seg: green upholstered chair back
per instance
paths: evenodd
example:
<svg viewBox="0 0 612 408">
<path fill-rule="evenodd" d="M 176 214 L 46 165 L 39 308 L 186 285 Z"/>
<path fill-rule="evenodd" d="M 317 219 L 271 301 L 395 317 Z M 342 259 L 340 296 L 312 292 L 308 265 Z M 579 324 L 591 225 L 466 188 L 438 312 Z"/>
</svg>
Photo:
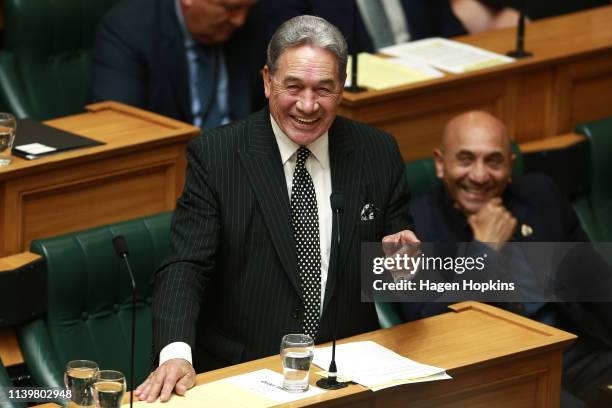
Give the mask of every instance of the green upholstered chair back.
<svg viewBox="0 0 612 408">
<path fill-rule="evenodd" d="M 0 404 L 3 408 L 26 408 L 28 404 L 21 402 L 13 402 L 7 399 L 5 399 L 7 395 L 3 395 L 3 392 L 6 392 L 7 387 L 13 387 L 13 383 L 12 383 L 8 374 L 3 364 L 2 360 L 0 360 L 0 400 L 3 400 Z"/>
<path fill-rule="evenodd" d="M 2 105 L 19 117 L 29 117 L 40 120 L 81 112 L 86 102 L 90 67 L 90 58 L 96 26 L 99 19 L 118 0 L 5 0 L 5 48 L 0 54 L 0 94 Z"/>
<path fill-rule="evenodd" d="M 48 276 L 48 309 L 46 318 L 35 321 L 19 330 L 19 339 L 24 358 L 36 383 L 45 386 L 57 386 L 62 384 L 63 368 L 68 361 L 75 359 L 86 359 L 96 361 L 102 369 L 113 369 L 121 371 L 129 378 L 131 329 L 131 287 L 128 273 L 124 263 L 115 253 L 112 243 L 114 237 L 120 235 L 125 237 L 129 247 L 129 260 L 134 273 L 137 287 L 136 376 L 137 385 L 145 378 L 151 367 L 152 336 L 151 331 L 151 276 L 167 253 L 171 213 L 163 213 L 156 215 L 33 242 L 31 250 L 46 257 Z"/>
<path fill-rule="evenodd" d="M 594 121 L 577 125 L 576 131 L 589 139 L 590 145 L 590 190 L 585 196 L 578 199 L 575 203 L 575 207 L 582 222 L 593 241 L 601 241 L 608 242 L 612 241 L 612 122 L 612 118 Z"/>
<path fill-rule="evenodd" d="M 412 197 L 415 197 L 428 192 L 437 187 L 442 185 L 441 180 L 436 177 L 435 166 L 433 158 L 425 158 L 406 163 L 406 176 Z M 523 174 L 523 157 L 517 145 L 513 143 L 512 148 L 513 152 L 516 156 L 516 160 L 513 167 L 513 174 Z"/>
</svg>

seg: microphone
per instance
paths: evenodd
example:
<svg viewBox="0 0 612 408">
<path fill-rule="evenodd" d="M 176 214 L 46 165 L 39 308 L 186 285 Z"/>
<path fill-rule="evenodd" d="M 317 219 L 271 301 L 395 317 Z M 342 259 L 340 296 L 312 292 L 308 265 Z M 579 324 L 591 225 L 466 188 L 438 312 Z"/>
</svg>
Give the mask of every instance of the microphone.
<svg viewBox="0 0 612 408">
<path fill-rule="evenodd" d="M 346 387 L 348 383 L 342 383 L 337 381 L 337 367 L 335 359 L 337 329 L 338 303 L 337 298 L 334 303 L 334 323 L 332 333 L 332 357 L 328 372 L 327 378 L 322 378 L 315 383 L 321 388 L 335 390 Z M 330 195 L 330 202 L 335 222 L 337 235 L 336 244 L 336 263 L 335 267 L 336 274 L 338 274 L 339 256 L 341 234 L 340 231 L 340 213 L 342 212 L 344 205 L 344 198 L 341 192 L 335 192 Z"/>
<path fill-rule="evenodd" d="M 525 29 L 525 1 L 522 1 L 518 22 L 517 31 L 517 40 L 516 50 L 511 51 L 506 54 L 509 56 L 515 58 L 520 59 L 533 56 L 533 54 L 529 52 L 524 49 Z"/>
<path fill-rule="evenodd" d="M 352 33 L 351 33 L 353 42 L 352 45 L 351 60 L 352 58 L 351 73 L 351 85 L 345 89 L 352 93 L 359 93 L 367 90 L 365 88 L 358 85 L 358 56 L 359 50 L 357 44 L 357 32 L 358 14 L 360 12 L 355 0 L 353 3 L 353 18 Z M 333 210 L 333 203 L 332 208 Z"/>
<path fill-rule="evenodd" d="M 127 243 L 125 239 L 122 235 L 115 236 L 112 241 L 114 248 L 118 256 L 124 260 L 130 277 L 132 290 L 132 316 L 131 339 L 130 383 L 133 390 L 134 389 L 135 343 L 135 324 L 136 318 L 135 314 L 136 308 L 136 288 L 134 276 L 128 259 L 129 253 Z M 130 408 L 133 406 L 133 391 L 130 394 Z"/>
</svg>

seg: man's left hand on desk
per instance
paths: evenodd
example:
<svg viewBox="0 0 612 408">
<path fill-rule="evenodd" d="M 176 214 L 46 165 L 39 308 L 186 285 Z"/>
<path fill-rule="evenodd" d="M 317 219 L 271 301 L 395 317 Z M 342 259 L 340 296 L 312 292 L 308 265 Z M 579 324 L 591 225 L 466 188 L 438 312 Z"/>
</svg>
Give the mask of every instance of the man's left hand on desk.
<svg viewBox="0 0 612 408">
<path fill-rule="evenodd" d="M 148 402 L 154 402 L 159 397 L 162 402 L 169 400 L 173 391 L 179 395 L 184 395 L 187 390 L 195 385 L 196 375 L 194 368 L 189 362 L 181 358 L 177 358 L 166 361 L 153 372 L 149 376 L 142 384 L 137 387 L 134 393 L 140 400 L 145 400 Z"/>
</svg>

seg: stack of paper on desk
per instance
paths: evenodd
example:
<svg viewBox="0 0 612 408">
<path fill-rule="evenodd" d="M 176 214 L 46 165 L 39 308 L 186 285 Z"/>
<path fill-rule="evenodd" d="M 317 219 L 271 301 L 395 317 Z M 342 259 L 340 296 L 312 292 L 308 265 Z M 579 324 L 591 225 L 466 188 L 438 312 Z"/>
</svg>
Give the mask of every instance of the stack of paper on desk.
<svg viewBox="0 0 612 408">
<path fill-rule="evenodd" d="M 514 59 L 500 54 L 494 53 L 484 49 L 459 42 L 443 38 L 435 37 L 391 46 L 380 49 L 381 53 L 393 56 L 421 62 L 449 72 L 460 73 L 481 69 L 497 65 L 509 63 L 514 61 Z"/>
<path fill-rule="evenodd" d="M 356 382 L 374 391 L 402 384 L 447 379 L 452 378 L 446 374 L 445 369 L 419 363 L 404 357 L 372 341 L 364 341 L 338 345 L 336 349 L 336 361 L 338 368 L 338 376 Z M 327 368 L 331 360 L 331 347 L 316 348 L 313 363 L 322 368 Z"/>
</svg>

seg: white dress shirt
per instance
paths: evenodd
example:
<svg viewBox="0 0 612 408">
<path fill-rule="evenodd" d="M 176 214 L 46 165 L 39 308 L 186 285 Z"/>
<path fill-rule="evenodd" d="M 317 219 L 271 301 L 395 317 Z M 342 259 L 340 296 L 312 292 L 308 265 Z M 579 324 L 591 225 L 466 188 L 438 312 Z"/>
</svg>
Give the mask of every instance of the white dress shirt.
<svg viewBox="0 0 612 408">
<path fill-rule="evenodd" d="M 307 160 L 305 166 L 311 177 L 315 188 L 318 210 L 321 259 L 321 296 L 320 313 L 322 313 L 323 304 L 327 279 L 331 247 L 332 219 L 332 212 L 329 199 L 332 192 L 332 187 L 328 143 L 329 137 L 327 131 L 311 144 L 306 147 L 312 152 Z M 270 115 L 273 132 L 279 149 L 287 186 L 288 195 L 290 201 L 293 178 L 297 157 L 297 151 L 300 146 L 291 140 L 280 128 Z M 159 361 L 160 365 L 169 359 L 182 358 L 192 363 L 191 347 L 186 343 L 182 342 L 174 342 L 165 346 L 160 352 Z"/>
</svg>

